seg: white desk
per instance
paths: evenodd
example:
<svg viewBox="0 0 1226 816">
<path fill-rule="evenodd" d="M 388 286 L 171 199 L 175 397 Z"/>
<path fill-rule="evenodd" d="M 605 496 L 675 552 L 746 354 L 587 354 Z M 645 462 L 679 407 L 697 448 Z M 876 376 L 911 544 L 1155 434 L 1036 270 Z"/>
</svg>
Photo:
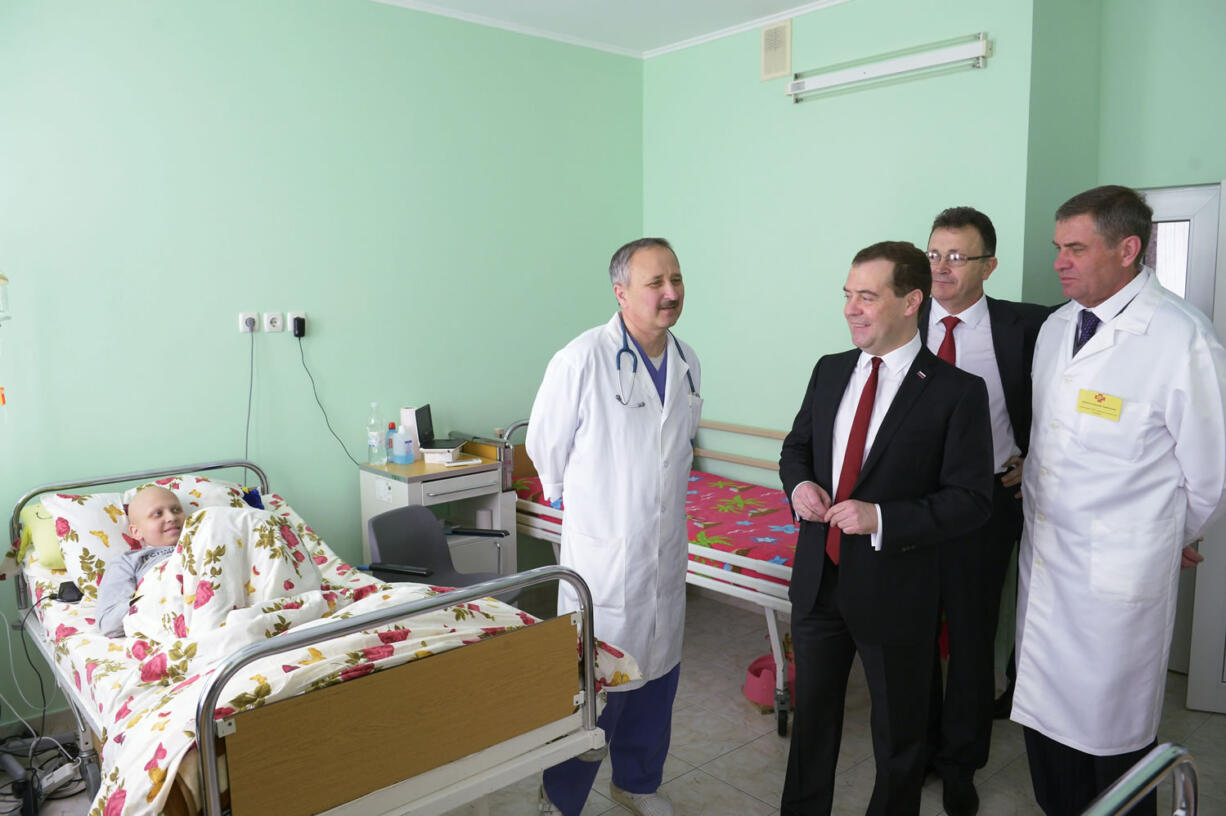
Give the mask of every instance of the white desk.
<svg viewBox="0 0 1226 816">
<path fill-rule="evenodd" d="M 491 528 L 510 530 L 510 536 L 501 538 L 449 535 L 448 539 L 456 569 L 462 572 L 500 572 L 507 575 L 517 571 L 515 504 L 516 495 L 513 491 L 503 492 L 501 465 L 497 460 L 482 458 L 479 464 L 450 467 L 419 462 L 407 465 L 361 465 L 359 475 L 362 543 L 365 564 L 371 559 L 368 524 L 371 517 L 395 508 L 410 505 L 430 506 L 437 515 L 458 526 L 475 528 L 477 510 L 489 510 L 492 518 Z"/>
</svg>

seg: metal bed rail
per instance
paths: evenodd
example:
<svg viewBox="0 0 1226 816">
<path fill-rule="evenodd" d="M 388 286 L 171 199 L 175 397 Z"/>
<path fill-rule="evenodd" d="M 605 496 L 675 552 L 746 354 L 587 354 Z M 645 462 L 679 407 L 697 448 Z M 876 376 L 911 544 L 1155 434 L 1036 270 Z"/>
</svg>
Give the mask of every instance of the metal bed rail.
<svg viewBox="0 0 1226 816">
<path fill-rule="evenodd" d="M 1195 760 L 1187 749 L 1174 743 L 1164 743 L 1155 747 L 1132 767 L 1127 773 L 1101 794 L 1087 808 L 1081 816 L 1117 816 L 1125 813 L 1158 785 L 1168 775 L 1173 777 L 1172 816 L 1197 816 L 1198 781 Z"/>
<path fill-rule="evenodd" d="M 414 615 L 554 580 L 561 580 L 571 585 L 578 595 L 582 617 L 583 691 L 583 726 L 588 732 L 596 728 L 595 651 L 591 593 L 583 579 L 571 569 L 558 566 L 545 566 L 447 592 L 431 598 L 402 603 L 338 621 L 331 625 L 287 632 L 263 642 L 252 644 L 232 654 L 219 664 L 204 686 L 196 714 L 197 737 L 201 758 L 202 788 L 204 811 L 211 816 L 222 816 L 217 749 L 218 724 L 214 714 L 218 701 L 228 681 L 247 665 L 262 658 L 372 628 Z"/>
<path fill-rule="evenodd" d="M 10 519 L 10 541 L 18 541 L 20 534 L 20 512 L 33 499 L 43 494 L 65 490 L 144 480 L 187 473 L 194 473 L 233 468 L 243 468 L 256 474 L 259 479 L 262 493 L 266 496 L 270 490 L 267 474 L 261 467 L 247 460 L 233 459 L 138 471 L 128 473 L 49 483 L 32 488 L 20 497 L 14 506 Z M 15 582 L 17 594 L 18 609 L 26 609 L 29 605 L 26 583 L 19 570 Z"/>
</svg>

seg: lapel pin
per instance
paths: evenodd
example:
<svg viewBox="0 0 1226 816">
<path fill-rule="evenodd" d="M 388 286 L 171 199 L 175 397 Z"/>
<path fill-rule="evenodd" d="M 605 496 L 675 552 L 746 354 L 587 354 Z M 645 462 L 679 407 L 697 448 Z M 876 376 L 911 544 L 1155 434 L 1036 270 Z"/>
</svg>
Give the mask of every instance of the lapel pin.
<svg viewBox="0 0 1226 816">
<path fill-rule="evenodd" d="M 926 379 L 926 374 L 924 371 L 920 370 L 918 371 L 917 372 L 917 376 L 921 379 Z"/>
</svg>

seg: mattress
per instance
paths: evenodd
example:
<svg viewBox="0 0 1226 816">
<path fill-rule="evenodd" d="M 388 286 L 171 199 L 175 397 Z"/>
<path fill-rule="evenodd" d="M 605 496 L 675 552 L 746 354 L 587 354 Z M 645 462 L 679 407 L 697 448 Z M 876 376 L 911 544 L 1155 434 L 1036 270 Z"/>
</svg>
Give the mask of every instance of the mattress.
<svg viewBox="0 0 1226 816">
<path fill-rule="evenodd" d="M 687 530 L 690 544 L 786 567 L 792 567 L 795 554 L 797 527 L 792 517 L 790 507 L 783 491 L 739 481 L 696 470 L 691 472 L 686 497 Z M 518 478 L 514 484 L 518 497 L 542 506 L 541 518 L 557 522 L 561 517 L 549 513 L 553 508 L 544 498 L 539 477 Z M 714 552 L 710 558 L 691 554 L 691 559 L 731 571 L 785 585 L 786 580 L 745 568 L 728 565 Z"/>
</svg>

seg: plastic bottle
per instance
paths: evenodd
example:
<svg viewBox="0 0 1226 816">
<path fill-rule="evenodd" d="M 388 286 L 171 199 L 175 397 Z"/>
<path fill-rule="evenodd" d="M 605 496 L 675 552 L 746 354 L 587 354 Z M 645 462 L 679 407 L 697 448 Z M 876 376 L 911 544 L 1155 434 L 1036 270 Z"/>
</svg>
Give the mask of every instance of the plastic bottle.
<svg viewBox="0 0 1226 816">
<path fill-rule="evenodd" d="M 415 460 L 411 435 L 406 427 L 402 424 L 392 438 L 393 447 L 391 461 L 397 464 L 412 464 Z"/>
<path fill-rule="evenodd" d="M 366 426 L 368 445 L 368 465 L 387 465 L 387 451 L 385 435 L 382 424 L 378 418 L 377 402 L 371 402 L 371 414 Z"/>
</svg>

